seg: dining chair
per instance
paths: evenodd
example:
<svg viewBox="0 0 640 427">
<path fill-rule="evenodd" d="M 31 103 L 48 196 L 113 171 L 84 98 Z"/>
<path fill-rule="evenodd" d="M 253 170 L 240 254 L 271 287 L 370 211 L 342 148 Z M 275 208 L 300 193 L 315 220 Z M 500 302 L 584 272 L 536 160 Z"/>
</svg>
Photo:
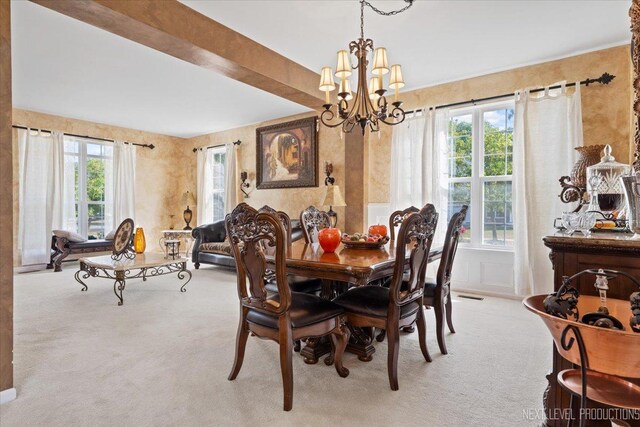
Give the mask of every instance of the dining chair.
<svg viewBox="0 0 640 427">
<path fill-rule="evenodd" d="M 372 327 L 385 329 L 388 343 L 388 373 L 391 390 L 398 390 L 397 368 L 399 349 L 399 329 L 416 321 L 418 328 L 419 342 L 423 356 L 427 362 L 431 362 L 426 342 L 426 327 L 423 307 L 423 293 L 425 282 L 425 275 L 430 249 L 439 216 L 432 204 L 428 204 L 418 212 L 407 215 L 402 222 L 395 244 L 395 260 L 393 277 L 389 288 L 370 285 L 355 287 L 332 300 L 346 309 L 347 323 L 355 327 Z M 410 247 L 409 266 L 409 276 L 404 280 L 406 252 Z"/>
<path fill-rule="evenodd" d="M 290 288 L 293 292 L 299 292 L 316 294 L 320 292 L 322 288 L 322 280 L 317 278 L 311 278 L 289 274 L 287 277 Z M 267 212 L 275 214 L 280 220 L 284 227 L 287 240 L 287 250 L 291 244 L 291 231 L 292 229 L 290 217 L 283 211 L 277 211 L 273 208 L 267 205 L 265 205 L 257 211 L 260 212 Z M 269 270 L 266 277 L 267 278 L 266 289 L 271 292 L 277 293 L 278 291 L 276 281 L 275 272 Z"/>
<path fill-rule="evenodd" d="M 306 244 L 313 243 L 317 243 L 317 231 L 318 231 L 324 228 L 330 228 L 331 226 L 330 218 L 327 212 L 321 211 L 314 206 L 310 206 L 300 213 L 300 223 L 302 227 Z"/>
<path fill-rule="evenodd" d="M 335 363 L 336 370 L 341 377 L 348 377 L 349 371 L 342 364 L 342 357 L 350 336 L 343 307 L 314 295 L 291 292 L 286 276 L 286 258 L 287 234 L 279 216 L 270 212 L 259 212 L 245 203 L 240 203 L 225 219 L 225 227 L 231 243 L 237 268 L 237 283 L 240 306 L 240 316 L 237 333 L 234 364 L 228 378 L 231 382 L 236 378 L 242 366 L 248 337 L 251 333 L 261 338 L 274 340 L 280 344 L 280 362 L 284 393 L 284 410 L 288 411 L 292 409 L 293 395 L 292 349 L 294 340 L 310 337 L 330 336 L 332 354 L 324 362 L 328 364 Z M 275 249 L 275 268 L 278 293 L 269 298 L 265 286 L 266 262 L 264 252 L 265 245 Z"/>
<path fill-rule="evenodd" d="M 424 305 L 433 307 L 436 319 L 436 334 L 439 347 L 442 354 L 447 354 L 447 350 L 444 338 L 444 318 L 446 314 L 446 322 L 451 333 L 455 333 L 452 321 L 452 306 L 450 294 L 450 289 L 451 273 L 454 259 L 456 254 L 462 226 L 468 210 L 468 205 L 463 205 L 461 209 L 451 217 L 448 225 L 444 243 L 443 250 L 438 269 L 436 279 L 427 279 L 425 285 L 423 301 Z"/>
<path fill-rule="evenodd" d="M 392 213 L 389 218 L 389 224 L 390 240 L 395 240 L 395 229 L 401 224 L 405 217 L 411 213 L 419 212 L 419 209 L 414 206 L 410 206 L 410 207 L 403 210 L 397 210 Z"/>
</svg>

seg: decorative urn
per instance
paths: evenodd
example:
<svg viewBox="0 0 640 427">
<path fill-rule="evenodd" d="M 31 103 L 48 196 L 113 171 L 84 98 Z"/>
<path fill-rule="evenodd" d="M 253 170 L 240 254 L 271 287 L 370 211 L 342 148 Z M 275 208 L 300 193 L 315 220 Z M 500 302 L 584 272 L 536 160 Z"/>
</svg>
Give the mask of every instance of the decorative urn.
<svg viewBox="0 0 640 427">
<path fill-rule="evenodd" d="M 368 234 L 371 235 L 379 235 L 383 237 L 387 237 L 387 227 L 384 225 L 379 224 L 375 225 L 371 225 L 368 230 Z"/>
<path fill-rule="evenodd" d="M 324 228 L 318 232 L 318 241 L 324 252 L 331 253 L 335 251 L 339 245 L 341 241 L 341 233 L 339 229 L 335 228 Z"/>
</svg>

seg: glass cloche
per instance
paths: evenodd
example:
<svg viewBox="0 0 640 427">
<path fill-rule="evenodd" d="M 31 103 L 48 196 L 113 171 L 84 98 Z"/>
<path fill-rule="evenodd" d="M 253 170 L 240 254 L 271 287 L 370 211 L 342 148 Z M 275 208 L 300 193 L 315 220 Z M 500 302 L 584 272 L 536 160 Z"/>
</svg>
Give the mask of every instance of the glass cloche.
<svg viewBox="0 0 640 427">
<path fill-rule="evenodd" d="M 620 163 L 615 161 L 615 158 L 611 154 L 611 146 L 607 144 L 604 149 L 604 155 L 599 163 L 591 166 L 587 167 L 587 188 L 590 198 L 590 202 L 588 210 L 596 210 L 606 214 L 614 214 L 624 208 L 625 200 L 624 191 L 619 177 L 629 175 L 631 169 L 630 165 Z"/>
</svg>

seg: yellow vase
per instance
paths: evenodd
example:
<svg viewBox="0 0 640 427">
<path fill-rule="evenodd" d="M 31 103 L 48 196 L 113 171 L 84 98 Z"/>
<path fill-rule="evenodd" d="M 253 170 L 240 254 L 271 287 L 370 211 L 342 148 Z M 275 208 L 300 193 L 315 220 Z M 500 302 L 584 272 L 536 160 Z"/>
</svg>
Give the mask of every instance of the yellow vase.
<svg viewBox="0 0 640 427">
<path fill-rule="evenodd" d="M 137 254 L 141 254 L 145 252 L 146 246 L 146 242 L 144 232 L 142 227 L 138 227 L 135 232 L 133 246 L 134 244 L 134 249 Z"/>
</svg>

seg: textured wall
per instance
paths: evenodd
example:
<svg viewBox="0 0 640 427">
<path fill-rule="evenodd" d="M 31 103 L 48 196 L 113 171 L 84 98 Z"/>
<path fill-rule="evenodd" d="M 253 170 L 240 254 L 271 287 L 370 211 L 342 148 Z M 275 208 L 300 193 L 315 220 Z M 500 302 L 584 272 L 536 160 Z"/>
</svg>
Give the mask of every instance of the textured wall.
<svg viewBox="0 0 640 427">
<path fill-rule="evenodd" d="M 185 170 L 193 166 L 189 162 L 190 158 L 181 154 L 182 145 L 188 144 L 184 139 L 62 117 L 17 109 L 13 109 L 13 124 L 69 133 L 155 145 L 153 150 L 141 147 L 137 147 L 136 160 L 136 225 L 144 228 L 147 241 L 147 248 L 154 251 L 159 250 L 158 242 L 161 230 L 170 227 L 170 214 L 176 215 L 173 221 L 177 228 L 183 226 L 182 216 L 181 193 L 177 185 L 178 180 L 185 175 Z M 19 186 L 18 175 L 17 133 L 15 129 L 13 140 L 15 149 L 13 158 L 14 168 L 13 178 L 14 193 L 14 236 L 17 236 L 18 200 L 18 190 Z M 20 265 L 20 258 L 14 258 L 14 265 Z M 17 237 L 13 245 L 17 245 Z"/>
<path fill-rule="evenodd" d="M 582 86 L 582 102 L 584 139 L 585 145 L 604 144 L 612 144 L 614 156 L 621 162 L 630 162 L 631 139 L 630 108 L 632 98 L 630 50 L 628 46 L 621 46 L 554 61 L 510 70 L 469 79 L 425 88 L 405 93 L 401 95 L 406 110 L 463 101 L 514 92 L 519 89 L 547 85 L 564 80 L 571 82 L 598 77 L 605 71 L 616 76 L 615 80 L 607 86 L 596 84 L 588 87 Z M 369 203 L 385 203 L 389 201 L 389 158 L 391 154 L 391 131 L 388 127 L 383 130 L 380 140 L 376 137 L 370 138 L 370 156 L 369 193 Z"/>
<path fill-rule="evenodd" d="M 11 134 L 12 112 L 11 35 L 11 24 L 10 1 L 1 0 L 0 5 L 0 234 L 5 237 L 0 240 L 0 391 L 13 388 L 13 272 L 11 259 L 14 252 L 11 238 L 12 222 L 12 209 L 11 202 L 12 188 L 11 183 L 13 179 L 12 170 L 12 151 Z"/>
<path fill-rule="evenodd" d="M 318 206 L 324 194 L 324 161 L 333 163 L 333 175 L 336 179 L 336 185 L 340 186 L 344 197 L 344 172 L 345 164 L 344 143 L 340 138 L 340 131 L 319 125 L 319 187 L 313 187 L 290 189 L 270 189 L 256 190 L 256 128 L 316 115 L 312 113 L 293 116 L 193 138 L 189 141 L 191 145 L 187 155 L 193 164 L 187 169 L 192 172 L 184 181 L 183 187 L 195 191 L 196 185 L 196 154 L 191 151 L 194 147 L 199 147 L 222 144 L 240 139 L 243 143 L 239 146 L 237 154 L 238 158 L 237 187 L 238 201 L 244 201 L 257 208 L 266 204 L 276 209 L 284 211 L 293 218 L 297 218 L 302 210 L 312 204 Z M 241 171 L 247 171 L 252 185 L 249 190 L 249 198 L 243 199 L 239 187 L 240 181 L 239 176 Z M 344 223 L 344 208 L 333 208 L 338 214 L 339 222 L 337 226 L 341 227 Z M 196 219 L 196 223 L 201 224 L 200 220 Z"/>
</svg>

